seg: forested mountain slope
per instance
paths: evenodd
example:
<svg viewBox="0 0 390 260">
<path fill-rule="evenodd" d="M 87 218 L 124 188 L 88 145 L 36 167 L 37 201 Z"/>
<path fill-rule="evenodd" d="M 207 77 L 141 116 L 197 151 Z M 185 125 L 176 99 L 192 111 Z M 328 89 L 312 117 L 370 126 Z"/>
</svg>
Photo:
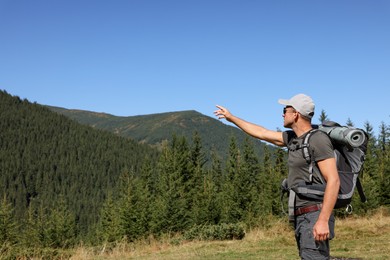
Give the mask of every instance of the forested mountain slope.
<svg viewBox="0 0 390 260">
<path fill-rule="evenodd" d="M 35 212 L 40 208 L 45 210 L 55 207 L 61 199 L 76 218 L 79 232 L 85 232 L 87 228 L 95 224 L 100 207 L 106 198 L 107 192 L 115 190 L 118 180 L 123 172 L 138 172 L 145 158 L 154 161 L 159 153 L 148 145 L 143 145 L 128 138 L 124 138 L 106 131 L 102 131 L 88 126 L 82 125 L 62 115 L 53 112 L 41 105 L 31 103 L 27 100 L 22 100 L 18 97 L 14 97 L 4 91 L 0 91 L 0 196 L 6 195 L 8 201 L 12 201 L 15 216 L 19 219 L 24 218 L 27 208 Z"/>
<path fill-rule="evenodd" d="M 104 113 L 100 113 L 88 111 L 62 108 L 56 107 L 48 107 L 52 110 L 75 120 L 80 123 L 89 125 L 95 128 L 110 131 L 124 137 L 129 137 L 142 143 L 147 143 L 159 147 L 164 140 L 172 140 L 173 135 L 184 136 L 187 140 L 191 140 L 195 132 L 199 135 L 202 141 L 203 147 L 207 150 L 215 149 L 221 158 L 225 158 L 228 153 L 229 139 L 234 136 L 237 140 L 239 144 L 243 144 L 248 135 L 235 127 L 227 125 L 214 118 L 202 114 L 193 110 L 163 113 L 124 117 L 116 116 Z M 255 150 L 258 156 L 262 158 L 265 144 L 255 140 Z"/>
</svg>

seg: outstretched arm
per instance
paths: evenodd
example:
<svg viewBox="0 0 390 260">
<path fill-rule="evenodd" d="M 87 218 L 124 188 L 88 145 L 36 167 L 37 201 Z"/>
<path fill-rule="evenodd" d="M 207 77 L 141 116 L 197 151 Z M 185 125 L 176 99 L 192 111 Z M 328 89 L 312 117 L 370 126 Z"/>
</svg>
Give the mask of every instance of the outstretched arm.
<svg viewBox="0 0 390 260">
<path fill-rule="evenodd" d="M 284 146 L 282 132 L 275 131 L 269 130 L 263 127 L 246 121 L 231 114 L 229 110 L 222 106 L 217 105 L 218 110 L 214 111 L 214 114 L 220 119 L 225 119 L 230 122 L 231 122 L 248 134 L 254 137 L 268 142 L 280 146 Z"/>
</svg>

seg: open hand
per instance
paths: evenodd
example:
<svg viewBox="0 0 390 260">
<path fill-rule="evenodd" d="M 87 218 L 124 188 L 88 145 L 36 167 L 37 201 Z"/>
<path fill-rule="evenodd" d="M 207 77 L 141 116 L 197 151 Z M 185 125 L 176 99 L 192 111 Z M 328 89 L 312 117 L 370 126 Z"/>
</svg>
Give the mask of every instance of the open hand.
<svg viewBox="0 0 390 260">
<path fill-rule="evenodd" d="M 227 119 L 231 116 L 231 112 L 230 114 L 229 110 L 222 106 L 218 105 L 215 106 L 219 109 L 215 111 L 214 112 L 215 116 L 219 117 L 217 118 L 220 119 Z"/>
</svg>

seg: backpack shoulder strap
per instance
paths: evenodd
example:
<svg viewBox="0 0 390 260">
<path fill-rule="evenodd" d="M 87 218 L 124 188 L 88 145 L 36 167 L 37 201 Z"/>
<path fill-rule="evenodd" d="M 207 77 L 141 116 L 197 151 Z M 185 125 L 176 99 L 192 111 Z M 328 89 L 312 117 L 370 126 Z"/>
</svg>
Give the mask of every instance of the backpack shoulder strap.
<svg viewBox="0 0 390 260">
<path fill-rule="evenodd" d="M 303 156 L 307 163 L 310 164 L 312 161 L 312 157 L 309 149 L 310 147 L 310 143 L 309 143 L 311 135 L 315 132 L 319 130 L 315 129 L 311 129 L 306 135 L 304 139 L 302 144 L 302 148 Z"/>
<path fill-rule="evenodd" d="M 300 144 L 295 140 L 296 136 L 295 137 L 290 139 L 287 145 L 288 150 L 291 151 L 295 151 L 301 149 L 302 149 L 303 155 L 303 156 L 308 163 L 310 163 L 310 157 L 311 157 L 310 153 L 308 149 L 310 145 L 309 142 L 310 137 L 313 132 L 317 131 L 317 129 L 311 129 L 305 136 L 303 142 Z"/>
<path fill-rule="evenodd" d="M 309 169 L 310 179 L 312 182 L 313 174 L 315 174 L 319 181 L 320 181 L 324 184 L 325 182 L 318 168 L 315 171 L 316 164 L 310 151 L 310 139 L 313 134 L 318 131 L 320 131 L 317 129 L 311 129 L 306 135 L 302 144 L 302 153 L 304 158 L 309 165 Z"/>
</svg>

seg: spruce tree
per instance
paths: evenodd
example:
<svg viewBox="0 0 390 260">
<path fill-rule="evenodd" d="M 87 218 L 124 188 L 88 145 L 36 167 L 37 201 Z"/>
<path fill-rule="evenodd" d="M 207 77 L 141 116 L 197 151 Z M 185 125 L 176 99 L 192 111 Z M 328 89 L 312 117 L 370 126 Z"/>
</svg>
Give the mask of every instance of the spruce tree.
<svg viewBox="0 0 390 260">
<path fill-rule="evenodd" d="M 223 188 L 220 196 L 221 204 L 221 223 L 236 223 L 242 216 L 242 212 L 239 206 L 238 197 L 238 193 L 237 186 L 235 186 L 235 182 L 238 177 L 240 173 L 240 154 L 236 139 L 233 135 L 230 139 L 228 159 L 226 163 L 226 176 L 225 180 L 223 184 Z"/>
<path fill-rule="evenodd" d="M 61 195 L 57 200 L 56 205 L 50 210 L 44 232 L 46 245 L 53 248 L 69 248 L 74 245 L 77 241 L 76 230 L 76 220 L 74 215 L 69 209 L 64 198 Z"/>
<path fill-rule="evenodd" d="M 133 175 L 126 174 L 123 178 L 124 184 L 124 188 L 121 192 L 121 196 L 119 202 L 119 210 L 121 221 L 120 221 L 124 234 L 129 241 L 133 241 L 140 238 L 144 236 L 148 233 L 149 229 L 149 218 L 150 214 L 149 210 L 150 200 L 149 202 L 150 195 L 148 192 L 145 181 L 140 178 Z"/>
<path fill-rule="evenodd" d="M 205 171 L 204 166 L 206 162 L 206 157 L 202 147 L 202 143 L 199 135 L 196 131 L 193 136 L 191 149 L 190 150 L 190 163 L 189 170 L 191 173 L 192 179 L 188 183 L 188 202 L 190 206 L 191 216 L 191 225 L 195 225 L 204 224 L 210 222 L 211 218 L 210 214 L 210 210 L 215 210 L 212 205 L 213 201 L 212 197 L 214 194 L 214 186 L 211 179 L 207 176 Z"/>
<path fill-rule="evenodd" d="M 366 211 L 375 208 L 379 205 L 380 201 L 379 194 L 379 183 L 378 166 L 378 162 L 376 143 L 376 138 L 374 134 L 372 126 L 367 120 L 364 125 L 364 130 L 368 136 L 368 141 L 366 155 L 364 165 L 359 177 L 361 181 L 368 203 L 362 203 L 359 196 L 353 196 L 353 200 L 354 210 L 357 213 Z"/>
<path fill-rule="evenodd" d="M 262 169 L 260 177 L 261 188 L 259 193 L 261 198 L 261 216 L 264 220 L 267 216 L 271 215 L 273 208 L 273 202 L 275 194 L 273 193 L 272 192 L 273 181 L 274 175 L 273 165 L 270 151 L 268 146 L 264 146 L 264 155 Z"/>
<path fill-rule="evenodd" d="M 112 193 L 110 192 L 107 197 L 101 209 L 100 213 L 100 217 L 96 232 L 97 232 L 97 241 L 102 242 L 106 242 L 111 243 L 119 240 L 123 237 L 125 232 L 123 231 L 121 223 L 120 213 L 119 209 L 120 209 L 119 205 L 115 202 Z"/>
<path fill-rule="evenodd" d="M 354 124 L 350 118 L 348 118 L 346 124 L 346 126 L 350 127 L 354 127 Z"/>
<path fill-rule="evenodd" d="M 253 226 L 256 222 L 261 210 L 260 211 L 261 198 L 259 197 L 260 187 L 259 189 L 260 179 L 260 170 L 259 159 L 255 153 L 253 139 L 249 137 L 246 137 L 244 144 L 242 164 L 241 166 L 240 175 L 236 177 L 235 186 L 238 191 L 238 195 L 239 206 L 243 212 L 243 216 L 240 220 L 251 226 Z"/>
<path fill-rule="evenodd" d="M 180 138 L 174 136 L 171 145 L 166 144 L 164 145 L 158 165 L 158 185 L 153 207 L 151 223 L 151 230 L 157 234 L 162 233 L 182 231 L 191 224 L 190 217 L 188 210 L 188 198 L 186 192 L 185 194 L 187 180 L 189 180 L 188 161 L 188 148 L 187 143 L 184 137 Z"/>
<path fill-rule="evenodd" d="M 389 157 L 390 153 L 389 149 L 390 141 L 390 128 L 383 121 L 380 126 L 380 131 L 378 139 L 378 151 L 379 167 L 378 171 L 380 182 L 380 194 L 381 202 L 380 200 L 381 205 L 390 205 L 390 178 L 389 171 L 390 173 L 389 164 L 390 160 Z"/>
<path fill-rule="evenodd" d="M 322 109 L 318 119 L 320 123 L 323 123 L 324 121 L 328 121 L 330 120 L 324 109 Z"/>
<path fill-rule="evenodd" d="M 280 200 L 281 188 L 281 183 L 283 179 L 287 178 L 288 174 L 287 161 L 286 163 L 287 154 L 285 149 L 283 148 L 276 148 L 275 153 L 275 157 L 274 170 L 271 177 L 272 181 L 271 186 L 271 193 L 273 194 L 272 201 L 272 214 L 275 215 L 280 216 L 284 214 L 282 210 L 285 206 L 285 204 L 283 204 L 283 208 L 282 207 L 282 203 L 285 203 Z"/>
<path fill-rule="evenodd" d="M 6 196 L 4 194 L 3 198 L 0 203 L 0 245 L 6 244 L 11 245 L 15 244 L 18 240 L 18 228 L 17 224 L 14 219 L 13 207 L 11 203 L 9 203 Z"/>
<path fill-rule="evenodd" d="M 213 183 L 214 187 L 214 191 L 213 200 L 210 204 L 212 203 L 213 207 L 210 218 L 212 219 L 211 223 L 218 224 L 221 222 L 221 214 L 223 206 L 223 195 L 224 189 L 223 191 L 224 184 L 226 180 L 223 173 L 221 160 L 219 157 L 218 152 L 214 149 L 212 149 L 211 154 L 211 168 L 208 175 L 211 183 Z"/>
</svg>

